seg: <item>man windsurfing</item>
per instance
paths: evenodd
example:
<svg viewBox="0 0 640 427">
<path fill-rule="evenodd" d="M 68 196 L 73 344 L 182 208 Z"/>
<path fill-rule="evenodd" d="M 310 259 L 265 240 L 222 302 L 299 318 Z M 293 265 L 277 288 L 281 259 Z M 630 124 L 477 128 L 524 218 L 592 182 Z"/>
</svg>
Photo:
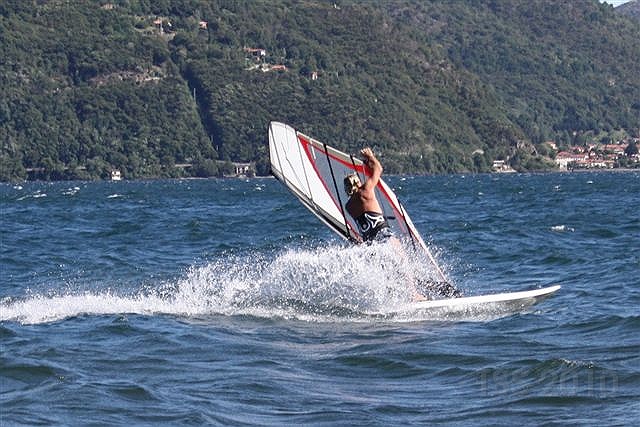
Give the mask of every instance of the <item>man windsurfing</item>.
<svg viewBox="0 0 640 427">
<path fill-rule="evenodd" d="M 375 240 L 385 240 L 393 235 L 383 214 L 382 210 L 375 194 L 375 189 L 380 179 L 383 169 L 381 164 L 375 156 L 371 148 L 367 147 L 360 151 L 364 162 L 371 170 L 371 176 L 366 179 L 363 185 L 355 172 L 344 177 L 344 185 L 345 191 L 349 197 L 345 207 L 347 211 L 355 221 L 362 236 L 363 241 L 367 242 Z"/>
<path fill-rule="evenodd" d="M 393 238 L 393 244 L 401 245 L 398 239 L 393 237 L 393 233 L 388 224 L 375 193 L 375 189 L 379 182 L 383 171 L 382 166 L 369 146 L 360 151 L 364 162 L 372 172 L 363 185 L 355 172 L 344 177 L 344 188 L 349 198 L 345 206 L 347 211 L 356 223 L 364 242 L 383 241 Z M 413 298 L 418 301 L 427 299 L 417 289 L 418 287 L 425 288 L 432 292 L 434 291 L 445 296 L 458 297 L 462 295 L 453 285 L 446 281 L 438 282 L 416 278 L 408 280 L 413 288 Z"/>
</svg>

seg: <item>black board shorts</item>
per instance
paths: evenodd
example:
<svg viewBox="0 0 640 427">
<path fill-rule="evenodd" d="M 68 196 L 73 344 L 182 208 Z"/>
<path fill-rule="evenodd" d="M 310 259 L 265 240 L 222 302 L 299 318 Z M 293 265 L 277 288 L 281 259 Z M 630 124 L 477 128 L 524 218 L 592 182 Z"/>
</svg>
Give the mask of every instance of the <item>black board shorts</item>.
<svg viewBox="0 0 640 427">
<path fill-rule="evenodd" d="M 364 242 L 379 241 L 384 241 L 393 236 L 394 235 L 382 213 L 368 211 L 354 219 L 355 220 Z"/>
</svg>

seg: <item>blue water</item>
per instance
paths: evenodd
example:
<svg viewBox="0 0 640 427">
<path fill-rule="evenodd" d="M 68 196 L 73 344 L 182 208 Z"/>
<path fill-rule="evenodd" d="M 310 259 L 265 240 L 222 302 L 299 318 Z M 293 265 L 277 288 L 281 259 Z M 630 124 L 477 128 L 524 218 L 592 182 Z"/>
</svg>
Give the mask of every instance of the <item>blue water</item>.
<svg viewBox="0 0 640 427">
<path fill-rule="evenodd" d="M 558 294 L 526 311 L 496 316 L 472 315 L 447 321 L 424 313 L 390 315 L 408 304 L 410 296 L 395 265 L 429 276 L 431 269 L 421 258 L 402 259 L 385 245 L 351 247 L 337 238 L 274 179 L 32 183 L 0 185 L 1 221 L 0 344 L 0 425 L 8 425 L 493 425 L 636 425 L 640 415 L 640 176 L 639 172 L 529 175 L 497 175 L 388 178 L 448 276 L 467 295 L 531 289 L 553 284 L 563 285 Z"/>
</svg>

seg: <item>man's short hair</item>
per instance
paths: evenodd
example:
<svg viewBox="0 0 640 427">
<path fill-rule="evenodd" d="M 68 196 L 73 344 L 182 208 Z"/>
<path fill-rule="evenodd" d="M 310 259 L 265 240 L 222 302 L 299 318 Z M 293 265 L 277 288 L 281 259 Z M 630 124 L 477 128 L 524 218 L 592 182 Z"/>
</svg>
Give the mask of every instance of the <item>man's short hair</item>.
<svg viewBox="0 0 640 427">
<path fill-rule="evenodd" d="M 351 173 L 344 178 L 344 188 L 347 195 L 351 196 L 352 194 L 356 192 L 360 185 L 360 181 L 359 176 L 355 173 Z"/>
</svg>

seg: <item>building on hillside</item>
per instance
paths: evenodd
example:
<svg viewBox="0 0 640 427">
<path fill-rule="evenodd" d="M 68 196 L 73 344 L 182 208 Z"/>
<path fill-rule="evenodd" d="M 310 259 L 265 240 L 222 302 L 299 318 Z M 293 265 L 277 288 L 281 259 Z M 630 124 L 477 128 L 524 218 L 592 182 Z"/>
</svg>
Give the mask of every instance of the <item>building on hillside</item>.
<svg viewBox="0 0 640 427">
<path fill-rule="evenodd" d="M 578 168 L 590 169 L 594 168 L 599 169 L 612 169 L 614 166 L 614 160 L 600 159 L 589 159 L 588 161 L 584 161 L 576 162 L 575 167 Z"/>
<path fill-rule="evenodd" d="M 253 163 L 237 162 L 218 160 L 217 163 L 220 176 L 229 177 L 251 177 L 255 175 L 255 166 Z"/>
<path fill-rule="evenodd" d="M 153 23 L 161 34 L 163 34 L 164 31 L 163 26 L 163 22 L 161 18 L 158 18 L 154 20 Z"/>
<path fill-rule="evenodd" d="M 235 173 L 238 176 L 240 176 L 245 175 L 243 176 L 249 175 L 251 170 L 252 170 L 252 166 L 251 163 L 241 163 L 233 162 Z"/>
<path fill-rule="evenodd" d="M 515 172 L 515 170 L 504 160 L 494 160 L 492 166 L 492 170 L 493 172 L 502 173 L 508 173 Z"/>
<path fill-rule="evenodd" d="M 624 155 L 625 151 L 628 146 L 628 144 L 608 144 L 603 146 L 603 151 L 608 152 L 618 155 Z"/>
<path fill-rule="evenodd" d="M 251 55 L 254 59 L 258 60 L 263 59 L 265 58 L 267 53 L 265 49 L 260 48 L 256 48 L 244 47 L 243 50 L 247 53 Z"/>
<path fill-rule="evenodd" d="M 562 151 L 556 154 L 555 162 L 561 170 L 568 170 L 570 164 L 575 163 L 581 161 L 586 161 L 588 158 L 588 154 L 582 153 L 573 153 Z"/>
<path fill-rule="evenodd" d="M 251 70 L 258 69 L 264 73 L 274 71 L 287 71 L 287 69 L 285 65 L 275 65 L 267 63 L 262 63 L 264 64 L 252 66 L 247 68 L 247 70 Z"/>
<path fill-rule="evenodd" d="M 154 27 L 155 27 L 160 35 L 166 40 L 170 40 L 174 38 L 176 33 L 171 22 L 167 18 L 157 17 L 153 22 Z"/>
</svg>

